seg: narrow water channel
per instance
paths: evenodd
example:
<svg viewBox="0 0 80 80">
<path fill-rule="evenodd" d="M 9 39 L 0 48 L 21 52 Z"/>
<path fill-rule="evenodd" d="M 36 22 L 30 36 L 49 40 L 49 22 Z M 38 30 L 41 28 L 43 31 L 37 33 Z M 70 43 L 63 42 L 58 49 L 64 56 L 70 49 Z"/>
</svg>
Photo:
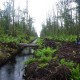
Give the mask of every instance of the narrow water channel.
<svg viewBox="0 0 80 80">
<path fill-rule="evenodd" d="M 28 60 L 28 59 L 31 57 L 26 55 L 24 56 L 16 56 L 15 61 L 16 59 L 15 63 L 6 64 L 6 65 L 0 68 L 0 80 L 23 80 L 22 77 L 24 70 L 23 71 L 24 65 L 24 61 Z"/>
<path fill-rule="evenodd" d="M 7 64 L 0 68 L 0 80 L 23 80 L 22 75 L 23 77 L 24 67 L 25 66 L 24 63 L 26 61 L 31 57 L 33 57 L 31 55 L 27 55 L 29 52 L 29 48 L 26 49 L 25 48 L 22 52 L 22 54 L 26 54 L 23 56 L 16 56 L 15 59 L 15 64 L 14 62 Z M 32 42 L 32 43 L 36 43 L 37 39 Z M 35 51 L 31 49 L 31 53 L 33 53 Z"/>
</svg>

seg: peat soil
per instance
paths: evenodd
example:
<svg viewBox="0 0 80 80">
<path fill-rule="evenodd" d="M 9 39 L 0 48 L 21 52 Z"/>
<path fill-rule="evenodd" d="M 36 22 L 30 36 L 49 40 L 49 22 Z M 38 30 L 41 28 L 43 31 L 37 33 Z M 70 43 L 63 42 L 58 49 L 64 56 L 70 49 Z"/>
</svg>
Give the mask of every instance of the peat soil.
<svg viewBox="0 0 80 80">
<path fill-rule="evenodd" d="M 62 59 L 64 59 L 76 62 L 76 63 L 80 63 L 80 45 L 78 45 L 74 42 L 70 42 L 56 41 L 49 39 L 46 38 L 45 40 L 44 38 L 43 45 L 45 47 L 57 48 L 58 49 L 55 55 L 52 55 L 55 57 L 56 56 L 59 58 L 55 61 L 56 60 L 51 60 L 48 65 L 49 66 L 47 66 L 44 68 L 40 68 L 38 67 L 39 63 L 38 62 L 34 62 L 26 66 L 28 67 L 25 67 L 25 71 L 23 77 L 25 80 L 70 80 L 71 72 L 69 68 L 64 65 L 59 64 L 59 61 Z"/>
<path fill-rule="evenodd" d="M 70 60 L 76 62 L 76 63 L 80 63 L 80 45 L 75 44 L 77 43 L 71 42 L 66 42 L 62 43 L 62 46 L 58 49 L 57 54 L 59 59 L 65 58 L 66 60 Z"/>
<path fill-rule="evenodd" d="M 16 43 L 12 42 L 6 43 L 0 42 L 0 67 L 7 63 L 7 62 L 12 61 L 16 58 L 15 57 L 18 53 L 18 48 Z"/>
</svg>

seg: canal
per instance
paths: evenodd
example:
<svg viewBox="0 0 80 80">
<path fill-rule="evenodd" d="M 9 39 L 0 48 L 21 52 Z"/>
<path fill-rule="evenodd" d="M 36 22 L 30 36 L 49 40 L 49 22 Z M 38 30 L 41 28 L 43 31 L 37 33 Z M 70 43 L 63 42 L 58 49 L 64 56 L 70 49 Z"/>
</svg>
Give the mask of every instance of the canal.
<svg viewBox="0 0 80 80">
<path fill-rule="evenodd" d="M 0 68 L 0 80 L 24 80 L 22 78 L 24 70 L 24 65 L 25 67 L 24 62 L 28 60 L 31 56 L 27 55 L 22 55 L 24 56 L 16 56 L 15 58 L 15 62 L 9 63 Z"/>
</svg>

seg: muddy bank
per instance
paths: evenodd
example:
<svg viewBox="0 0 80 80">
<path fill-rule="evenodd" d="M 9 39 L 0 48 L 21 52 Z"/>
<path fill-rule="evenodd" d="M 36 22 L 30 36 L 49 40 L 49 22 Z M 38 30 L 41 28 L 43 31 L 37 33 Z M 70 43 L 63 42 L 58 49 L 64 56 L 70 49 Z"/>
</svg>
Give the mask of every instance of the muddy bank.
<svg viewBox="0 0 80 80">
<path fill-rule="evenodd" d="M 10 61 L 14 61 L 13 60 L 18 53 L 19 52 L 18 49 L 17 44 L 12 42 L 8 43 L 0 43 L 0 67 Z"/>
<path fill-rule="evenodd" d="M 13 61 L 14 60 L 16 55 L 26 55 L 22 53 L 21 52 L 23 51 L 24 47 L 23 46 L 19 46 L 19 44 L 17 44 L 14 42 L 10 42 L 6 43 L 4 42 L 0 42 L 0 66 L 1 66 L 7 63 L 8 62 Z M 34 39 L 31 40 L 27 43 L 31 43 L 36 40 Z M 27 53 L 27 55 L 31 55 L 29 54 Z"/>
<path fill-rule="evenodd" d="M 39 63 L 35 62 L 29 65 L 25 68 L 25 75 L 23 76 L 25 79 L 26 80 L 70 80 L 70 78 L 71 72 L 69 68 L 64 65 L 61 65 L 53 61 L 49 62 L 48 66 L 44 68 L 40 68 L 39 69 L 38 64 Z"/>
<path fill-rule="evenodd" d="M 65 58 L 66 60 L 70 60 L 77 63 L 80 63 L 80 45 L 75 44 L 77 43 L 67 42 L 62 43 L 62 46 L 58 49 L 57 54 L 58 58 L 60 59 Z"/>
</svg>

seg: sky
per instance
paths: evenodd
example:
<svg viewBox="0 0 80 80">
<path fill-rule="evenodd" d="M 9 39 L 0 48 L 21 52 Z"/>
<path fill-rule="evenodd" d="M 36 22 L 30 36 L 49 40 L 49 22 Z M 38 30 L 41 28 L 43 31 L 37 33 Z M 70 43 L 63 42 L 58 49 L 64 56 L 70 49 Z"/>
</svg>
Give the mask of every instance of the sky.
<svg viewBox="0 0 80 80">
<path fill-rule="evenodd" d="M 37 30 L 38 35 L 40 35 L 40 32 L 42 27 L 42 23 L 45 22 L 48 15 L 48 14 L 52 13 L 53 7 L 56 11 L 56 4 L 58 0 L 28 0 L 28 4 L 29 8 L 28 6 L 29 15 L 33 18 L 34 23 L 33 24 L 35 28 L 36 32 Z M 20 8 L 23 9 L 26 7 L 26 0 L 15 0 L 15 5 L 16 9 L 20 4 Z M 1 7 L 2 3 L 1 5 L 1 0 L 0 0 L 0 9 Z M 5 0 L 2 0 L 3 1 Z"/>
<path fill-rule="evenodd" d="M 52 11 L 53 7 L 55 7 L 56 1 L 57 0 L 30 0 L 29 5 L 29 10 L 30 14 L 33 18 L 35 23 L 34 22 L 34 26 L 39 36 L 42 26 L 42 23 L 45 22 L 46 19 L 49 13 L 50 14 Z"/>
</svg>

